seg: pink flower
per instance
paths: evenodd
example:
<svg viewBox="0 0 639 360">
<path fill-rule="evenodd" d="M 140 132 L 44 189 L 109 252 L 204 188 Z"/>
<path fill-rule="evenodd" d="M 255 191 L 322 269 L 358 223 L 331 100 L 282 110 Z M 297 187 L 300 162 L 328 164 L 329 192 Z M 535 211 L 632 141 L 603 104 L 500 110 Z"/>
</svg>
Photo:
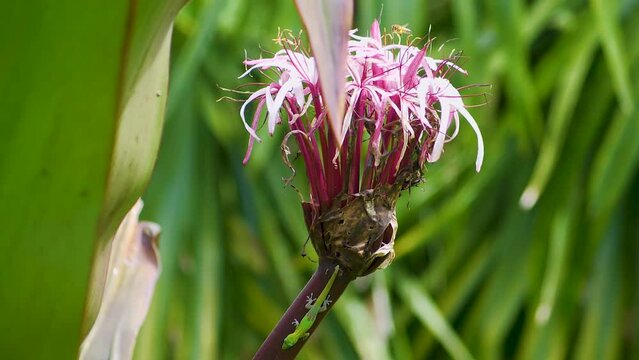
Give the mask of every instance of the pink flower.
<svg viewBox="0 0 639 360">
<path fill-rule="evenodd" d="M 240 115 L 250 136 L 248 148 L 244 162 L 248 162 L 255 140 L 261 141 L 257 132 L 264 114 L 269 134 L 273 134 L 277 126 L 285 123 L 290 135 L 295 138 L 305 164 L 311 190 L 310 203 L 322 213 L 333 205 L 339 194 L 353 195 L 382 186 L 408 187 L 420 180 L 424 163 L 437 161 L 441 156 L 445 143 L 457 136 L 461 115 L 476 133 L 478 144 L 476 170 L 480 170 L 483 158 L 483 141 L 478 125 L 466 108 L 459 92 L 446 77 L 452 72 L 467 73 L 449 59 L 439 60 L 427 56 L 429 42 L 422 49 L 411 45 L 387 44 L 383 41 L 378 22 L 374 21 L 369 36 L 357 36 L 357 30 L 351 31 L 348 46 L 346 89 L 346 110 L 340 140 L 333 137 L 323 104 L 315 60 L 297 46 L 298 42 L 288 39 L 280 39 L 283 49 L 268 58 L 244 61 L 248 68 L 241 78 L 256 71 L 268 72 L 274 80 L 252 94 L 241 107 Z M 246 118 L 247 106 L 254 102 L 258 104 L 250 122 Z M 282 149 L 289 150 L 285 142 Z"/>
</svg>

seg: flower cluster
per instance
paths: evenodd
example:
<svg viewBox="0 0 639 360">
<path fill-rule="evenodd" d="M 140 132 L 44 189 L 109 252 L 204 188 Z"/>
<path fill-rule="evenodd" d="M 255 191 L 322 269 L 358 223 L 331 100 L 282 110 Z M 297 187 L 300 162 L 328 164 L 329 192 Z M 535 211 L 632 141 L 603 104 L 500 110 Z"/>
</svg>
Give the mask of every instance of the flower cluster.
<svg viewBox="0 0 639 360">
<path fill-rule="evenodd" d="M 466 74 L 452 59 L 440 60 L 427 56 L 429 41 L 421 48 L 408 44 L 385 43 L 386 36 L 382 36 L 378 22 L 374 21 L 369 36 L 357 36 L 357 30 L 351 31 L 348 47 L 346 89 L 346 107 L 340 139 L 334 137 L 323 103 L 315 59 L 304 52 L 296 38 L 278 38 L 282 48 L 271 57 L 244 61 L 248 68 L 242 77 L 256 71 L 274 70 L 275 80 L 250 95 L 241 108 L 240 115 L 250 136 L 245 162 L 249 159 L 255 140 L 260 141 L 257 131 L 264 113 L 269 134 L 273 134 L 277 125 L 286 122 L 289 131 L 282 146 L 287 155 L 289 150 L 286 143 L 291 136 L 295 138 L 305 165 L 310 187 L 310 201 L 304 205 L 310 230 L 319 221 L 325 221 L 327 214 L 337 212 L 343 217 L 348 204 L 366 198 L 356 207 L 368 212 L 369 222 L 378 223 L 367 242 L 394 235 L 396 224 L 391 232 L 386 230 L 393 224 L 395 200 L 398 192 L 422 180 L 423 163 L 437 161 L 440 157 L 445 143 L 457 136 L 460 115 L 471 125 L 477 136 L 478 145 L 476 171 L 480 170 L 483 157 L 483 141 L 477 124 L 466 108 L 459 92 L 446 77 L 455 71 Z M 257 103 L 251 122 L 246 120 L 246 107 L 253 102 Z M 379 215 L 386 208 L 391 212 L 380 222 Z M 351 228 L 361 222 L 354 213 Z M 380 246 L 385 249 L 390 242 L 381 240 Z M 319 235 L 325 244 L 327 234 Z M 344 225 L 345 220 L 341 219 L 338 225 Z"/>
</svg>

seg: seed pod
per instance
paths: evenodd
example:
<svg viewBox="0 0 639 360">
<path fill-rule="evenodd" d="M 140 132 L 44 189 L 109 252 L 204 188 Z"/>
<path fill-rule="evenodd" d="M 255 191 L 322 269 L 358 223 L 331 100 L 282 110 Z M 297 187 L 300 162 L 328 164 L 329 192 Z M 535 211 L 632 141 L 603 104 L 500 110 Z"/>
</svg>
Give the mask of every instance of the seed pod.
<svg viewBox="0 0 639 360">
<path fill-rule="evenodd" d="M 356 194 L 342 196 L 331 209 L 313 221 L 313 215 L 308 213 L 313 208 L 306 202 L 304 208 L 312 244 L 320 257 L 334 260 L 343 268 L 354 277 L 367 275 L 379 268 L 385 268 L 393 259 L 395 255 L 393 247 L 398 225 L 395 211 L 396 203 L 400 191 L 399 187 L 384 186 L 371 190 L 367 190 Z"/>
</svg>

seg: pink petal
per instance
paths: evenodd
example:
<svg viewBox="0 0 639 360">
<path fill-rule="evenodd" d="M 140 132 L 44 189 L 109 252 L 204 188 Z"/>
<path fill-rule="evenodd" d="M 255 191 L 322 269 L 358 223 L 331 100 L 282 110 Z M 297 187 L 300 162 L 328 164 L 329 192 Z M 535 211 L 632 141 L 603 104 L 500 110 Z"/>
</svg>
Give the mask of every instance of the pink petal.
<svg viewBox="0 0 639 360">
<path fill-rule="evenodd" d="M 343 143 L 345 136 L 352 121 L 352 117 L 354 110 L 356 104 L 359 98 L 361 92 L 361 88 L 356 88 L 353 92 L 349 100 L 349 106 L 345 115 L 341 132 L 342 136 L 339 139 L 338 145 L 340 146 L 344 144 Z"/>
<path fill-rule="evenodd" d="M 476 172 L 480 172 L 483 161 L 484 153 L 484 145 L 482 136 L 479 127 L 474 119 L 470 113 L 464 108 L 457 109 L 471 126 L 476 134 L 478 143 L 478 149 L 476 161 Z"/>
<path fill-rule="evenodd" d="M 256 109 L 256 111 L 253 118 L 252 128 L 254 131 L 257 127 L 260 117 L 261 112 L 265 102 L 265 100 L 261 100 L 258 105 Z M 243 160 L 243 164 L 246 165 L 249 160 L 251 154 L 255 139 L 255 137 L 251 136 L 250 135 L 249 140 L 249 141 L 244 159 Z"/>
<path fill-rule="evenodd" d="M 279 121 L 279 106 L 277 109 L 274 105 L 274 100 L 271 93 L 271 89 L 269 86 L 269 90 L 265 94 L 266 104 L 268 112 L 268 119 L 267 121 L 269 134 L 273 136 L 275 126 Z"/>
<path fill-rule="evenodd" d="M 249 97 L 243 104 L 240 110 L 240 115 L 246 129 L 249 133 L 251 137 L 253 137 L 259 142 L 261 142 L 261 139 L 260 139 L 252 128 L 246 121 L 245 116 L 245 109 L 248 104 L 255 99 L 261 96 L 264 96 L 269 88 L 270 87 L 266 87 L 266 88 L 261 89 L 252 94 Z"/>
<path fill-rule="evenodd" d="M 443 147 L 446 136 L 446 132 L 449 126 L 452 115 L 452 111 L 455 111 L 451 107 L 449 101 L 440 99 L 441 110 L 440 121 L 438 131 L 433 148 L 429 162 L 433 162 L 438 161 L 440 157 L 443 150 Z"/>
<path fill-rule="evenodd" d="M 370 37 L 375 40 L 381 44 L 381 34 L 380 27 L 379 23 L 377 19 L 374 19 L 374 20 L 371 26 L 370 33 Z"/>
</svg>

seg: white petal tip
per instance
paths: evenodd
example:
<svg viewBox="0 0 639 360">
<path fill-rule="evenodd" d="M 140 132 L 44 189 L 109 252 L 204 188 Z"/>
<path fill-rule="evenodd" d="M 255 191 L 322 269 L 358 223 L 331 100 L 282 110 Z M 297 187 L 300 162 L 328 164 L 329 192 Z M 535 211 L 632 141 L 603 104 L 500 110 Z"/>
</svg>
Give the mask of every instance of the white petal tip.
<svg viewBox="0 0 639 360">
<path fill-rule="evenodd" d="M 427 157 L 427 161 L 430 163 L 433 163 L 439 160 L 440 156 L 440 153 L 436 153 L 438 154 L 429 154 L 431 155 Z"/>
<path fill-rule="evenodd" d="M 527 210 L 531 209 L 536 203 L 539 197 L 539 190 L 535 187 L 528 187 L 521 196 L 519 204 L 522 209 Z"/>
<path fill-rule="evenodd" d="M 263 142 L 262 141 L 262 140 L 256 133 L 252 128 L 247 128 L 248 133 L 249 131 L 249 136 L 255 140 L 259 143 Z"/>
<path fill-rule="evenodd" d="M 480 152 L 476 160 L 476 171 L 478 174 L 481 170 L 483 163 L 483 147 L 481 151 L 480 149 Z"/>
</svg>

